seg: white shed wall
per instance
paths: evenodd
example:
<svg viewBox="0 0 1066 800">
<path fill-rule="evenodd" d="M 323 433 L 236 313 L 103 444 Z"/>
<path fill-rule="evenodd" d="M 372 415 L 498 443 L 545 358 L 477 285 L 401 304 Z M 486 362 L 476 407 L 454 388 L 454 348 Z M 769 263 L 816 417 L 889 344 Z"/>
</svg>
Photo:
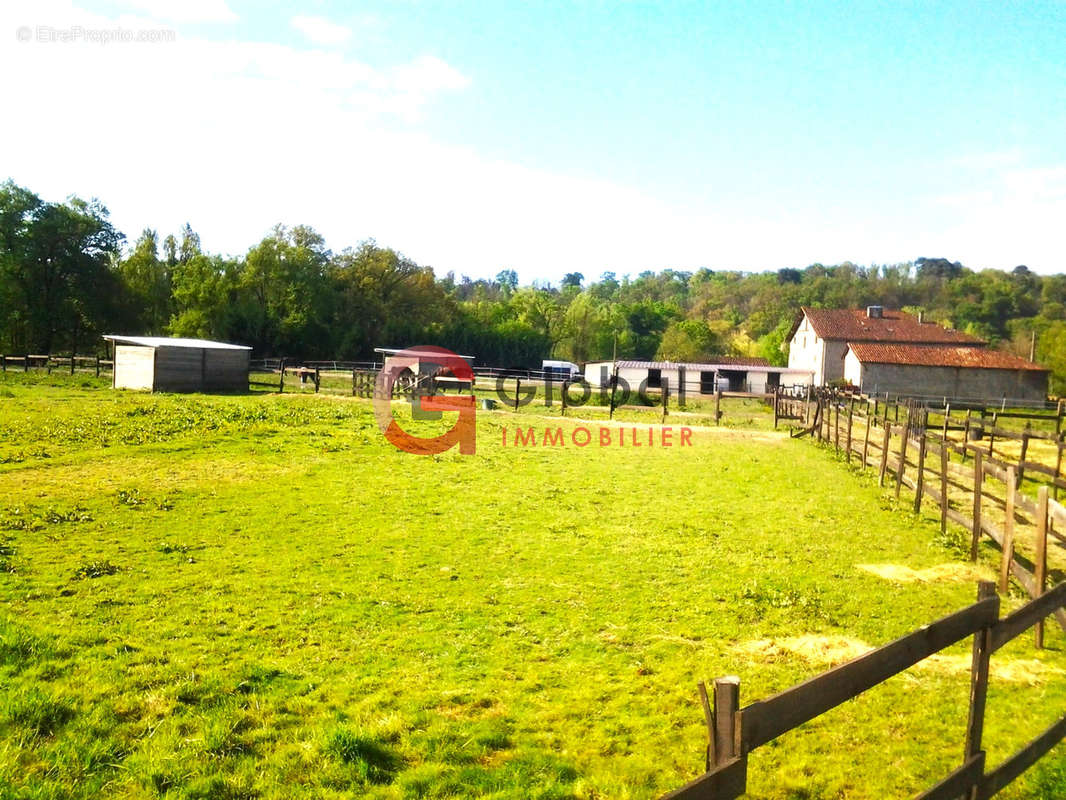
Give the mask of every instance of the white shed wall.
<svg viewBox="0 0 1066 800">
<path fill-rule="evenodd" d="M 142 347 L 126 345 L 116 345 L 115 349 L 113 373 L 113 387 L 138 390 L 152 390 L 154 382 L 155 350 L 149 347 Z"/>
</svg>

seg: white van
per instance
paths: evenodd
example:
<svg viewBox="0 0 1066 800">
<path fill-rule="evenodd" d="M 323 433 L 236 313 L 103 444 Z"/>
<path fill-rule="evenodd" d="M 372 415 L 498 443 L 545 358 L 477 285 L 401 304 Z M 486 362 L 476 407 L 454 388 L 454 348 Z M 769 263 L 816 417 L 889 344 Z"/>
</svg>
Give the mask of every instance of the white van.
<svg viewBox="0 0 1066 800">
<path fill-rule="evenodd" d="M 554 380 L 572 380 L 581 375 L 581 371 L 580 367 L 572 362 L 559 360 L 542 360 L 542 367 L 545 377 L 549 376 Z"/>
</svg>

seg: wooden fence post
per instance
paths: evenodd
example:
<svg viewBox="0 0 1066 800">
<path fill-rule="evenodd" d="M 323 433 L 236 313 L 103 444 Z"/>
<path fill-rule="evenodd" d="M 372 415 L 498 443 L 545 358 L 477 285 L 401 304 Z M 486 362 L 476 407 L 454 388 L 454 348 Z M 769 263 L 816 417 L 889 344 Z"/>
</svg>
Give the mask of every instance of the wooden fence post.
<svg viewBox="0 0 1066 800">
<path fill-rule="evenodd" d="M 561 395 L 561 415 L 565 417 L 567 408 L 567 401 L 568 391 L 570 383 L 569 380 L 564 380 L 562 384 Z"/>
<path fill-rule="evenodd" d="M 615 406 L 615 395 L 617 387 L 617 364 L 616 362 L 611 380 L 611 391 L 609 403 L 609 419 L 613 419 L 613 414 Z"/>
<path fill-rule="evenodd" d="M 923 434 L 920 439 L 919 446 L 917 468 L 915 484 L 915 490 L 914 505 L 913 509 L 915 514 L 919 513 L 924 492 L 924 465 L 927 447 L 927 437 Z"/>
<path fill-rule="evenodd" d="M 669 395 L 669 383 L 668 379 L 664 379 L 662 384 L 661 391 L 662 413 L 662 423 L 665 424 L 666 418 L 668 413 Z"/>
<path fill-rule="evenodd" d="M 97 354 L 95 362 L 95 369 L 96 377 L 98 378 L 100 374 L 100 364 L 101 358 Z"/>
<path fill-rule="evenodd" d="M 27 353 L 24 358 L 23 362 L 24 368 L 23 372 L 28 372 L 29 366 L 29 354 Z"/>
<path fill-rule="evenodd" d="M 899 454 L 899 462 L 897 466 L 896 479 L 895 496 L 898 500 L 900 496 L 905 472 L 907 451 L 908 447 L 912 418 L 912 411 L 908 407 L 907 416 L 903 428 Z"/>
<path fill-rule="evenodd" d="M 840 406 L 838 401 L 834 400 L 834 425 L 833 430 L 834 450 L 835 454 L 839 455 L 840 445 Z"/>
<path fill-rule="evenodd" d="M 6 357 L 4 354 L 0 354 L 0 372 L 6 373 Z"/>
<path fill-rule="evenodd" d="M 283 393 L 284 389 L 285 363 L 285 359 L 283 358 L 279 360 L 279 371 L 280 375 L 279 382 L 279 393 Z"/>
<path fill-rule="evenodd" d="M 949 506 L 948 503 L 948 480 L 947 476 L 948 462 L 948 454 L 947 439 L 945 438 L 941 441 L 940 460 L 940 501 L 941 531 L 942 535 L 946 533 Z"/>
<path fill-rule="evenodd" d="M 1020 485 L 1024 479 L 1024 464 L 1026 459 L 1030 436 L 1030 423 L 1026 421 L 1026 427 L 1022 435 L 1022 441 L 1019 459 L 1018 472 L 1018 481 Z"/>
<path fill-rule="evenodd" d="M 75 370 L 75 360 L 76 356 L 74 351 L 72 350 L 71 356 L 70 369 L 70 374 L 74 376 Z"/>
<path fill-rule="evenodd" d="M 720 408 L 722 393 L 721 389 L 717 389 L 715 396 L 715 426 L 720 425 L 721 416 L 721 412 Z"/>
<path fill-rule="evenodd" d="M 983 454 L 981 450 L 975 448 L 974 455 L 974 486 L 973 513 L 972 517 L 973 525 L 970 556 L 972 561 L 977 562 L 979 544 L 982 533 L 982 522 L 981 518 L 982 506 L 983 478 L 984 471 L 983 462 Z"/>
<path fill-rule="evenodd" d="M 697 685 L 700 698 L 701 706 L 704 712 L 705 722 L 707 728 L 708 742 L 706 748 L 705 771 L 709 772 L 714 764 L 715 736 L 715 726 L 714 713 L 711 708 L 705 682 L 699 681 Z"/>
<path fill-rule="evenodd" d="M 715 724 L 714 761 L 717 767 L 737 757 L 737 734 L 736 723 L 739 710 L 739 701 L 740 679 L 734 675 L 714 680 L 714 718 Z"/>
<path fill-rule="evenodd" d="M 1047 569 L 1048 505 L 1049 492 L 1047 485 L 1040 485 L 1038 492 L 1037 514 L 1036 525 L 1036 540 L 1035 545 L 1036 555 L 1034 571 L 1035 597 L 1040 597 L 1045 592 Z M 1035 647 L 1042 650 L 1044 643 L 1044 622 L 1042 617 L 1035 627 Z"/>
<path fill-rule="evenodd" d="M 1001 593 L 1006 593 L 1009 586 L 1010 566 L 1013 559 L 1014 519 L 1014 496 L 1016 489 L 1016 474 L 1014 466 L 1007 466 L 1005 522 L 1004 523 L 999 585 Z"/>
<path fill-rule="evenodd" d="M 852 442 L 853 412 L 853 408 L 849 406 L 847 419 L 846 440 L 846 461 L 850 466 L 852 455 Z"/>
<path fill-rule="evenodd" d="M 865 471 L 868 463 L 868 449 L 871 424 L 871 417 L 868 412 L 864 419 L 864 437 L 862 453 L 862 467 Z"/>
<path fill-rule="evenodd" d="M 320 371 L 319 367 L 315 367 L 314 376 L 315 393 L 319 393 L 320 383 Z"/>
<path fill-rule="evenodd" d="M 516 391 L 515 395 L 514 408 L 515 412 L 517 412 L 519 408 L 519 399 L 521 387 L 521 379 L 516 377 Z M 612 396 L 613 398 L 613 391 Z"/>
<path fill-rule="evenodd" d="M 1066 445 L 1060 435 L 1060 437 L 1056 443 L 1057 453 L 1055 471 L 1055 480 L 1058 481 L 1061 477 L 1061 471 L 1063 456 L 1063 450 Z M 1054 495 L 1057 501 L 1059 494 L 1059 487 L 1057 482 L 1054 488 Z"/>
<path fill-rule="evenodd" d="M 775 431 L 778 427 L 779 417 L 779 390 L 776 386 L 774 389 L 773 402 L 773 418 Z"/>
<path fill-rule="evenodd" d="M 879 486 L 882 487 L 884 486 L 887 467 L 887 461 L 890 444 L 891 428 L 887 418 L 883 422 L 884 430 L 881 454 L 881 458 L 879 472 Z"/>
<path fill-rule="evenodd" d="M 971 685 L 968 724 L 964 756 L 964 762 L 968 762 L 982 751 L 982 740 L 988 682 L 989 660 L 992 649 L 992 636 L 990 626 L 976 631 L 973 639 L 971 673 Z M 995 598 L 996 608 L 995 615 L 998 619 L 998 600 L 993 582 L 981 581 L 978 586 L 978 601 Z"/>
</svg>

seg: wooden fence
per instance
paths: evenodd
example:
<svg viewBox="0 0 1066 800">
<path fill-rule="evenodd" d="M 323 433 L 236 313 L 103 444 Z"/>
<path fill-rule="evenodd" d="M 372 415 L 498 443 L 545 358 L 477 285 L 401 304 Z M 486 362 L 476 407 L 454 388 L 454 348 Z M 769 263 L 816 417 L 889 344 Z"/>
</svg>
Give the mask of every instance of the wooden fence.
<svg viewBox="0 0 1066 800">
<path fill-rule="evenodd" d="M 730 800 L 746 792 L 749 753 L 778 737 L 874 687 L 945 648 L 973 636 L 970 678 L 970 706 L 961 766 L 918 797 L 922 800 L 988 799 L 1007 786 L 1066 736 L 1066 715 L 988 773 L 982 741 L 991 656 L 1007 643 L 1066 606 L 1066 582 L 1005 617 L 999 618 L 1000 603 L 993 583 L 980 583 L 977 602 L 868 653 L 777 694 L 741 709 L 739 702 L 740 680 L 734 676 L 715 680 L 713 711 L 702 683 L 699 687 L 708 729 L 707 772 L 667 796 L 663 800 Z"/>
<path fill-rule="evenodd" d="M 1061 471 L 1063 442 L 1061 403 L 1055 417 L 1043 416 L 1050 430 L 1013 430 L 980 424 L 969 416 L 964 424 L 952 423 L 949 409 L 945 411 L 941 425 L 930 425 L 930 409 L 911 403 L 879 406 L 868 398 L 819 391 L 810 401 L 775 400 L 791 418 L 810 420 L 793 428 L 796 435 L 807 435 L 843 454 L 848 463 L 877 470 L 879 485 L 892 482 L 897 500 L 904 486 L 913 491 L 913 510 L 918 513 L 923 502 L 931 502 L 939 512 L 942 533 L 951 521 L 969 531 L 969 557 L 976 562 L 982 537 L 987 536 L 1000 550 L 1000 591 L 1006 591 L 1011 576 L 1034 598 L 1041 595 L 1048 575 L 1047 546 L 1049 537 L 1066 545 L 1066 509 L 1048 494 L 1066 487 Z M 995 449 L 995 438 L 1020 442 L 1017 459 Z M 1047 463 L 1033 459 L 1030 442 L 1036 440 L 1046 444 Z M 1037 490 L 1035 499 L 1019 490 L 1024 480 Z M 952 431 L 963 431 L 964 437 L 957 441 L 949 437 Z M 1055 615 L 1066 630 L 1066 611 Z M 1031 554 L 1022 556 L 1020 544 L 1028 548 Z"/>
<path fill-rule="evenodd" d="M 684 411 L 687 407 L 679 402 L 679 397 L 667 383 L 648 394 L 653 405 L 638 405 L 624 401 L 624 396 L 615 388 L 609 386 L 603 390 L 603 406 L 592 403 L 575 404 L 570 391 L 575 382 L 567 380 L 544 380 L 539 377 L 529 378 L 530 371 L 517 374 L 505 374 L 501 370 L 492 375 L 482 369 L 474 373 L 482 382 L 472 387 L 466 382 L 444 377 L 432 379 L 434 391 L 456 388 L 465 391 L 505 388 L 507 401 L 500 395 L 497 404 L 521 412 L 523 391 L 543 392 L 544 406 L 559 405 L 563 416 L 576 409 L 584 408 L 606 410 L 610 419 L 618 410 L 653 412 L 664 422 L 672 411 Z M 304 362 L 298 366 L 280 360 L 258 361 L 253 364 L 253 374 L 267 372 L 277 376 L 268 381 L 251 379 L 251 386 L 276 387 L 279 392 L 285 392 L 285 376 L 298 375 L 303 382 L 313 382 L 317 394 L 324 377 L 351 372 L 351 396 L 366 398 L 376 397 L 376 378 L 380 369 L 377 365 L 343 368 L 343 362 Z M 720 423 L 725 414 L 722 408 L 723 399 L 755 399 L 768 403 L 775 400 L 775 394 L 757 395 L 738 392 L 717 391 L 705 399 L 713 404 L 713 418 Z M 408 396 L 412 390 L 412 385 L 396 383 L 393 389 L 393 397 Z M 600 389 L 591 389 L 588 395 L 593 398 Z M 334 384 L 332 392 L 337 393 L 339 384 Z M 429 382 L 419 378 L 418 384 Z"/>
<path fill-rule="evenodd" d="M 884 403 L 873 398 L 818 390 L 801 397 L 774 397 L 775 423 L 790 422 L 794 436 L 809 436 L 860 468 L 876 470 L 880 486 L 891 485 L 898 499 L 904 486 L 912 491 L 914 512 L 929 502 L 939 513 L 942 533 L 952 522 L 966 529 L 970 559 L 976 560 L 983 536 L 999 547 L 999 590 L 1005 593 L 1012 576 L 1032 598 L 1026 606 L 1001 620 L 995 584 L 981 583 L 977 603 L 898 640 L 774 696 L 739 709 L 739 678 L 723 678 L 714 683 L 714 711 L 701 683 L 700 692 L 708 727 L 707 773 L 666 797 L 689 800 L 734 798 L 745 792 L 748 753 L 959 641 L 973 635 L 970 716 L 962 766 L 921 796 L 922 800 L 947 800 L 964 796 L 972 800 L 993 797 L 1066 735 L 1066 715 L 993 771 L 985 773 L 985 755 L 981 744 L 990 655 L 1009 641 L 1033 627 L 1036 647 L 1043 647 L 1045 618 L 1052 615 L 1066 631 L 1066 582 L 1047 592 L 1049 538 L 1066 543 L 1056 528 L 1066 529 L 1066 509 L 1049 495 L 1066 486 L 1062 473 L 1063 405 L 1048 413 L 967 409 L 965 418 L 953 417 L 950 405 L 932 409 L 911 401 Z M 1026 420 L 1024 430 L 1002 427 L 1003 420 Z M 1020 491 L 1023 480 L 1037 491 L 1035 499 Z M 1034 457 L 1031 442 L 1041 443 L 1041 458 Z M 1023 556 L 1021 544 L 1028 545 L 1029 554 Z"/>
<path fill-rule="evenodd" d="M 6 373 L 9 368 L 27 372 L 31 369 L 46 370 L 49 375 L 54 369 L 61 368 L 73 375 L 76 371 L 93 372 L 98 377 L 102 371 L 110 371 L 113 367 L 113 361 L 99 356 L 81 356 L 74 354 L 63 355 L 41 354 L 8 355 L 0 353 L 0 373 Z"/>
</svg>

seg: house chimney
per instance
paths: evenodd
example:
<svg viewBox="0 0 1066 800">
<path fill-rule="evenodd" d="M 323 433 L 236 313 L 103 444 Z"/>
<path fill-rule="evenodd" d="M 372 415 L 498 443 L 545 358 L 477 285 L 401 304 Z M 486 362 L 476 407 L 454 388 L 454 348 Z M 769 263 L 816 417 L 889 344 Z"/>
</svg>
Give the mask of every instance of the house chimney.
<svg viewBox="0 0 1066 800">
<path fill-rule="evenodd" d="M 867 307 L 866 312 L 868 318 L 873 319 L 879 319 L 883 317 L 883 307 L 879 305 L 872 305 Z"/>
</svg>

